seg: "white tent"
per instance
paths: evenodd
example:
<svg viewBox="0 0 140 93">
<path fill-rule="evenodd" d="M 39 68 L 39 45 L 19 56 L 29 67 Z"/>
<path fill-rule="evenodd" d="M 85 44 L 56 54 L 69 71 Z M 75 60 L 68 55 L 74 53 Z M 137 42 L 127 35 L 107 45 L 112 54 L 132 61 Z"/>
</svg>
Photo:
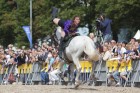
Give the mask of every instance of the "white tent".
<svg viewBox="0 0 140 93">
<path fill-rule="evenodd" d="M 140 30 L 138 30 L 134 36 L 135 39 L 138 40 L 140 39 Z"/>
</svg>

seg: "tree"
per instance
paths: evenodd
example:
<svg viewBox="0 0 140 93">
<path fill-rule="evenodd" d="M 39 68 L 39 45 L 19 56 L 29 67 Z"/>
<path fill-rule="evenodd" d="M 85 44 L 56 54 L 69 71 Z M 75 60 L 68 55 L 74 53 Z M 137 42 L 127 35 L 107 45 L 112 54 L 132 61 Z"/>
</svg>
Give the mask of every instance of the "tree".
<svg viewBox="0 0 140 93">
<path fill-rule="evenodd" d="M 59 8 L 59 12 L 58 17 L 64 19 L 72 19 L 75 15 L 79 15 L 81 18 L 81 25 L 89 24 L 90 26 L 90 31 L 93 31 L 92 26 L 93 25 L 95 25 L 95 21 L 97 17 L 97 15 L 103 12 L 104 13 L 110 18 L 113 20 L 113 29 L 112 27 L 113 32 L 118 32 L 118 28 L 119 29 L 123 27 L 130 28 L 135 30 L 139 29 L 140 20 L 139 19 L 140 15 L 139 11 L 140 9 L 140 5 L 139 0 L 33 0 L 33 43 L 36 42 L 36 39 L 45 37 L 46 36 L 53 33 L 54 30 L 56 26 L 57 25 L 53 25 L 51 18 L 51 10 L 53 6 Z M 24 45 L 29 47 L 29 43 L 25 33 L 24 32 L 21 26 L 30 25 L 30 15 L 29 0 L 0 0 L 0 44 L 6 46 L 11 43 L 17 43 L 19 47 L 20 46 Z"/>
<path fill-rule="evenodd" d="M 136 31 L 139 29 L 140 19 L 139 21 L 140 13 L 138 12 L 140 9 L 140 5 L 139 0 L 98 0 L 97 2 L 96 9 L 95 9 L 98 13 L 103 12 L 110 18 L 113 20 L 113 30 L 114 32 L 118 32 L 118 29 L 123 28 L 121 27 L 130 28 L 132 32 L 133 30 Z"/>
</svg>

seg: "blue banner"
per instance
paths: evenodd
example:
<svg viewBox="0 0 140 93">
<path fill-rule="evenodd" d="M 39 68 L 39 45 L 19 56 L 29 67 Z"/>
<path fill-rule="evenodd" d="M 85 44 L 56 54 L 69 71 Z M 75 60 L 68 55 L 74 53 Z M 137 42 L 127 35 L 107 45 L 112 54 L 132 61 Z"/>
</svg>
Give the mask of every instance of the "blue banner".
<svg viewBox="0 0 140 93">
<path fill-rule="evenodd" d="M 24 26 L 21 28 L 23 28 L 25 32 L 30 43 L 30 48 L 32 48 L 32 37 L 30 31 L 30 26 Z"/>
</svg>

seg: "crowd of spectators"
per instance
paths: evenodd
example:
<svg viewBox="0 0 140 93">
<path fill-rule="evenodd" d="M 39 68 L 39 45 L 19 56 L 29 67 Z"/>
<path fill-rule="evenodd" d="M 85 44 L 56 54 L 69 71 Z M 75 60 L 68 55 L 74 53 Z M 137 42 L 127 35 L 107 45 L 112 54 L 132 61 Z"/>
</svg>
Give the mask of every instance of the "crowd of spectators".
<svg viewBox="0 0 140 93">
<path fill-rule="evenodd" d="M 109 41 L 111 42 L 104 42 L 103 46 L 102 44 L 103 50 L 103 52 L 101 54 L 102 57 L 101 57 L 103 61 L 108 62 L 106 61 L 112 60 L 113 63 L 113 60 L 117 60 L 118 64 L 118 67 L 113 71 L 110 73 L 109 71 L 107 75 L 109 83 L 108 84 L 109 87 L 112 83 L 112 81 L 115 81 L 116 82 L 116 86 L 121 86 L 120 78 L 121 79 L 122 79 L 126 81 L 127 81 L 127 77 L 126 76 L 128 75 L 128 71 L 129 72 L 127 67 L 125 67 L 123 71 L 120 71 L 119 68 L 122 62 L 126 63 L 127 64 L 131 61 L 135 60 L 140 58 L 140 45 L 138 41 L 139 40 L 134 39 L 136 38 L 131 38 L 130 42 L 124 42 L 126 41 L 121 42 L 117 42 L 114 40 Z M 94 42 L 94 34 L 92 33 L 91 32 L 90 36 Z M 133 69 L 132 67 L 131 71 Z M 132 64 L 133 66 L 133 61 Z"/>
<path fill-rule="evenodd" d="M 6 49 L 3 48 L 3 46 L 0 46 L 0 63 L 2 67 L 1 70 L 1 74 L 5 73 L 5 72 L 4 68 L 8 68 L 7 67 L 11 68 L 12 65 L 15 65 L 11 73 L 10 70 L 8 70 L 8 74 L 13 73 L 14 76 L 17 76 L 18 75 L 18 71 L 17 68 L 23 64 L 27 63 L 28 64 L 36 62 L 39 62 L 43 64 L 47 64 L 44 62 L 48 62 L 49 66 L 48 64 L 48 71 L 49 71 L 53 70 L 52 65 L 56 63 L 56 65 L 59 59 L 58 58 L 57 52 L 58 52 L 56 47 L 52 45 L 53 46 L 46 44 L 48 43 L 43 42 L 41 46 L 38 46 L 37 42 L 34 46 L 34 48 L 30 49 L 18 48 L 14 46 L 11 44 L 10 43 Z"/>
<path fill-rule="evenodd" d="M 0 46 L 0 63 L 2 66 L 1 70 L 1 74 L 3 74 L 5 70 L 4 69 L 4 68 L 9 66 L 10 65 L 16 65 L 13 71 L 15 73 L 13 73 L 16 77 L 18 74 L 18 69 L 17 71 L 18 66 L 19 66 L 25 63 L 30 63 L 39 62 L 43 64 L 43 65 L 48 64 L 48 68 L 47 70 L 43 68 L 41 71 L 44 72 L 44 71 L 49 72 L 51 72 L 55 70 L 55 69 L 53 66 L 53 65 L 58 64 L 59 60 L 58 52 L 58 48 L 56 46 L 47 44 L 46 42 L 45 42 L 40 45 L 39 47 L 37 43 L 35 44 L 33 49 L 26 49 L 22 48 L 20 49 L 16 47 L 11 44 L 10 43 L 6 49 L 3 48 L 3 46 Z M 102 53 L 101 54 L 102 57 L 101 57 L 105 62 L 113 58 L 118 60 L 118 64 L 119 63 L 123 60 L 126 62 L 131 59 L 138 59 L 140 56 L 140 45 L 138 41 L 134 38 L 133 38 L 129 41 L 131 42 L 117 42 L 114 40 L 109 41 L 111 42 L 106 42 L 102 45 L 103 49 Z M 118 71 L 114 71 L 115 74 L 112 74 L 107 77 L 109 78 L 114 76 L 114 80 L 116 81 L 116 85 L 120 85 L 120 82 L 116 79 L 120 78 L 120 74 L 123 79 L 126 79 L 126 77 L 123 77 L 128 73 L 121 73 L 121 75 Z M 89 37 L 94 41 L 94 34 L 92 33 L 90 33 Z M 45 84 L 49 81 L 45 82 Z M 85 58 L 84 60 L 86 60 Z M 53 77 L 52 78 L 53 80 Z"/>
</svg>

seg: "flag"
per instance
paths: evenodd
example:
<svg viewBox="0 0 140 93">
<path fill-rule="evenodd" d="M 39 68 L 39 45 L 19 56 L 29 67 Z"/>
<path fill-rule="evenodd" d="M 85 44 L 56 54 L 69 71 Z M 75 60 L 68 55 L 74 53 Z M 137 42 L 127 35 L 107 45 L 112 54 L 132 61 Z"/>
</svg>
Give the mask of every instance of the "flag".
<svg viewBox="0 0 140 93">
<path fill-rule="evenodd" d="M 32 38 L 30 30 L 30 26 L 23 26 L 22 28 L 24 29 L 24 33 L 25 32 L 30 43 L 30 48 L 32 48 Z"/>
</svg>

